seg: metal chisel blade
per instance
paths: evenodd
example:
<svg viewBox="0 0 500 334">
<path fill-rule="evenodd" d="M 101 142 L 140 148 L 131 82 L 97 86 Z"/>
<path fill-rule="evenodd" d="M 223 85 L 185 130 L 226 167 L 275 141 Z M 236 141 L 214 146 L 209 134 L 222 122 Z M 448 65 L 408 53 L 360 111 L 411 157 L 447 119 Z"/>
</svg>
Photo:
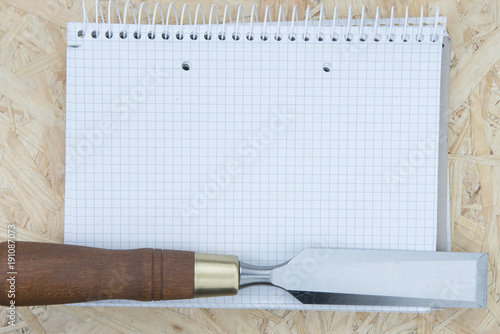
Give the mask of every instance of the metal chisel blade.
<svg viewBox="0 0 500 334">
<path fill-rule="evenodd" d="M 269 283 L 285 289 L 303 303 L 311 304 L 362 305 L 387 306 L 407 306 L 441 308 L 446 307 L 475 308 L 486 307 L 488 258 L 487 254 L 475 253 L 404 251 L 321 249 L 306 249 L 285 264 L 271 269 L 269 273 Z"/>
</svg>

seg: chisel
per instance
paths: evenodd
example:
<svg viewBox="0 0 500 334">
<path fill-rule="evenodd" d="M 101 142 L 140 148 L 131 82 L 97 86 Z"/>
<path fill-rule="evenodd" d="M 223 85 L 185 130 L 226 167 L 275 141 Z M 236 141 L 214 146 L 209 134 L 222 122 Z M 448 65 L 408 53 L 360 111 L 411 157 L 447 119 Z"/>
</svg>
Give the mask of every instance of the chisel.
<svg viewBox="0 0 500 334">
<path fill-rule="evenodd" d="M 142 301 L 183 299 L 235 295 L 240 289 L 257 284 L 271 285 L 287 291 L 304 304 L 320 304 L 351 305 L 476 308 L 486 307 L 488 258 L 486 254 L 476 253 L 332 249 L 320 248 L 305 249 L 287 262 L 271 267 L 260 267 L 239 262 L 237 256 L 154 249 L 112 250 L 80 246 L 19 241 L 14 243 L 0 242 L 0 285 L 1 289 L 0 304 L 6 306 L 14 301 L 16 306 L 26 306 L 75 303 L 114 299 L 126 299 Z"/>
</svg>

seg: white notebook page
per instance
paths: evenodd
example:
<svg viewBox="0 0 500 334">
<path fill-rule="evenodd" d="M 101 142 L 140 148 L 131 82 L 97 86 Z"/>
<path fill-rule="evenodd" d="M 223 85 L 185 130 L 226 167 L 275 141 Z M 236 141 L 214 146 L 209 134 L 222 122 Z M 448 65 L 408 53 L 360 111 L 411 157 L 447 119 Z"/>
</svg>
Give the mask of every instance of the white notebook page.
<svg viewBox="0 0 500 334">
<path fill-rule="evenodd" d="M 147 247 L 238 255 L 240 261 L 258 265 L 272 265 L 286 261 L 307 247 L 416 250 L 435 251 L 436 237 L 439 113 L 442 35 L 446 34 L 445 25 L 439 25 L 437 42 L 429 41 L 434 26 L 424 26 L 425 40 L 417 42 L 418 24 L 407 27 L 410 40 L 387 42 L 388 26 L 378 27 L 382 40 L 360 42 L 357 27 L 353 27 L 354 40 L 281 40 L 211 39 L 173 39 L 176 27 L 172 27 L 169 41 L 147 38 L 148 26 L 141 26 L 141 40 L 132 38 L 136 26 L 127 26 L 129 33 L 127 39 L 119 39 L 117 24 L 111 39 L 103 37 L 108 25 L 88 24 L 84 38 L 76 36 L 84 24 L 68 24 L 67 129 L 65 243 L 119 249 Z M 232 297 L 146 303 L 130 301 L 105 301 L 98 305 L 276 308 L 337 310 L 346 307 L 302 305 L 284 291 L 270 287 L 251 287 Z M 403 308 L 347 307 L 352 310 L 408 310 Z M 403 34 L 403 27 L 395 26 L 393 31 L 398 38 Z M 254 35 L 259 37 L 263 25 L 254 25 Z M 235 25 L 226 25 L 227 37 L 232 35 Z M 346 27 L 339 27 L 339 37 L 347 34 Z M 296 36 L 302 36 L 305 27 L 299 25 Z M 97 38 L 90 36 L 93 29 L 101 32 Z"/>
</svg>

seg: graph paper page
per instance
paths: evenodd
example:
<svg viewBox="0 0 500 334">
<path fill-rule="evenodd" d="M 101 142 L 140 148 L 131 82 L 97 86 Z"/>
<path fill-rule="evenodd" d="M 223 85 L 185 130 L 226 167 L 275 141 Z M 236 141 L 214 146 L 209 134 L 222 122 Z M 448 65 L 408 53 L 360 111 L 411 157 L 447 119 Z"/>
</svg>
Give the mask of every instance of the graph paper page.
<svg viewBox="0 0 500 334">
<path fill-rule="evenodd" d="M 431 26 L 425 26 L 425 40 L 364 41 L 283 39 L 247 40 L 190 38 L 148 39 L 146 26 L 142 27 L 140 40 L 132 38 L 132 26 L 126 39 L 119 38 L 117 25 L 111 40 L 103 35 L 108 26 L 88 25 L 84 38 L 76 36 L 83 24 L 68 25 L 66 202 L 65 219 L 65 243 L 119 249 L 149 247 L 237 255 L 242 262 L 265 266 L 285 262 L 307 247 L 410 250 L 436 250 L 436 230 L 441 47 L 445 26 L 439 26 L 437 42 L 429 41 Z M 104 301 L 98 305 L 312 309 L 329 310 L 409 310 L 404 308 L 302 305 L 284 291 L 272 287 L 258 286 L 242 290 L 237 296 L 148 303 L 129 301 Z M 408 35 L 416 37 L 418 26 L 408 26 Z M 255 36 L 260 36 L 263 25 L 253 26 Z M 102 32 L 94 39 L 90 32 L 97 27 Z M 395 36 L 402 36 L 402 26 L 394 27 Z M 227 24 L 227 36 L 231 36 L 235 26 Z M 346 27 L 339 27 L 339 37 L 347 34 Z M 384 37 L 388 34 L 386 25 L 378 31 Z M 302 36 L 305 27 L 297 26 L 297 36 Z"/>
</svg>

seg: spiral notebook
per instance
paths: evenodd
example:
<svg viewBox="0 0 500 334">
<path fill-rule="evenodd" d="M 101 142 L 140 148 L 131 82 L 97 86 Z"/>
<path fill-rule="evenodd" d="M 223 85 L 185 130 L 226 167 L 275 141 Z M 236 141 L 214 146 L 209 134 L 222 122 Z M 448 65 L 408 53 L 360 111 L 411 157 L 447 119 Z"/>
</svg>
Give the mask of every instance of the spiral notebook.
<svg viewBox="0 0 500 334">
<path fill-rule="evenodd" d="M 117 249 L 148 247 L 238 255 L 240 260 L 257 266 L 283 263 L 307 247 L 415 250 L 436 251 L 438 216 L 445 217 L 446 203 L 446 171 L 443 182 L 439 146 L 442 93 L 443 43 L 447 40 L 446 19 L 438 15 L 382 19 L 378 11 L 371 17 L 363 13 L 340 13 L 325 13 L 322 8 L 318 18 L 294 9 L 288 21 L 282 8 L 275 14 L 268 9 L 259 18 L 255 9 L 247 16 L 240 7 L 217 12 L 215 6 L 205 14 L 200 6 L 191 14 L 187 5 L 181 9 L 156 7 L 150 14 L 144 5 L 134 11 L 132 7 L 104 9 L 97 5 L 95 18 L 68 24 L 65 243 Z M 415 311 L 419 309 L 303 305 L 282 290 L 261 286 L 241 290 L 238 296 L 148 303 L 121 300 L 94 303 L 100 305 L 198 307 L 379 310 Z"/>
</svg>

